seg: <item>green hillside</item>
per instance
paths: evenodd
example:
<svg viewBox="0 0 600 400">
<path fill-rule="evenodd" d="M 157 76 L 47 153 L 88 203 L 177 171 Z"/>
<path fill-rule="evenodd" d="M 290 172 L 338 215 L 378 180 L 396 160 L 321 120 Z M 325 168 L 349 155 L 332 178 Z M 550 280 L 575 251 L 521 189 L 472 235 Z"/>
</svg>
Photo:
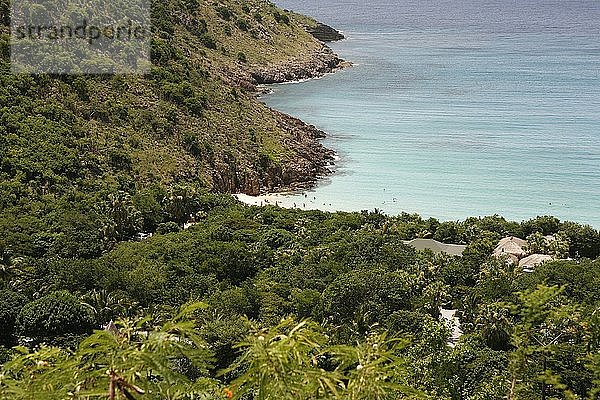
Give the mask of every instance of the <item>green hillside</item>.
<svg viewBox="0 0 600 400">
<path fill-rule="evenodd" d="M 111 242 L 126 238 L 141 230 L 152 230 L 162 221 L 186 219 L 182 216 L 157 216 L 153 208 L 163 206 L 168 194 L 178 190 L 257 193 L 308 184 L 325 172 L 332 155 L 316 141 L 323 133 L 297 120 L 271 110 L 255 99 L 253 73 L 302 65 L 302 73 L 315 74 L 326 70 L 338 60 L 330 53 L 322 60 L 323 45 L 306 32 L 304 26 L 315 23 L 309 19 L 286 12 L 265 1 L 158 1 L 153 3 L 152 70 L 147 76 L 47 76 L 11 75 L 9 71 L 7 0 L 0 2 L 3 26 L 0 31 L 0 226 L 0 249 L 21 255 L 42 255 L 68 232 L 104 229 L 101 240 Z M 126 204 L 132 199 L 136 206 L 129 210 L 142 213 L 142 220 L 120 229 L 108 211 L 117 200 Z M 97 254 L 106 245 L 98 243 L 92 253 Z"/>
</svg>

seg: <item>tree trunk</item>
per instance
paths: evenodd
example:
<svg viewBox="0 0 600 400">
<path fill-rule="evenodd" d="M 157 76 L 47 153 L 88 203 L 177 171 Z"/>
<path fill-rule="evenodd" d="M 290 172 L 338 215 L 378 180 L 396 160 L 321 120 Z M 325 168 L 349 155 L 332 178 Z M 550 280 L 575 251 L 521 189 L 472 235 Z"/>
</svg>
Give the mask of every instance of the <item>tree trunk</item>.
<svg viewBox="0 0 600 400">
<path fill-rule="evenodd" d="M 541 384 L 541 400 L 546 400 L 546 383 L 543 381 Z M 543 356 L 543 372 L 545 373 L 547 365 L 546 358 L 547 357 Z"/>
</svg>

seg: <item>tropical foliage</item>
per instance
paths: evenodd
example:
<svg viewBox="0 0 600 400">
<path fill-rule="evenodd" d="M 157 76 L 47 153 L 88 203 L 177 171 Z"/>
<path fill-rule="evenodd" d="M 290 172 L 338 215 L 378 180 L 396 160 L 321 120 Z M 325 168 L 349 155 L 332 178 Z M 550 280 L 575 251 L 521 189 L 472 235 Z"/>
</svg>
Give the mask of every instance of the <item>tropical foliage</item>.
<svg viewBox="0 0 600 400">
<path fill-rule="evenodd" d="M 113 378 L 117 398 L 120 387 L 136 398 L 156 393 L 161 398 L 227 397 L 250 398 L 381 398 L 491 399 L 586 398 L 597 391 L 597 356 L 600 334 L 598 311 L 600 262 L 585 258 L 548 262 L 527 273 L 491 256 L 496 239 L 506 234 L 521 233 L 532 221 L 516 224 L 495 216 L 445 224 L 407 214 L 391 217 L 376 213 L 329 213 L 241 205 L 228 196 L 197 193 L 192 204 L 199 218 L 190 228 L 163 231 L 141 241 L 123 241 L 110 251 L 96 258 L 23 257 L 21 272 L 5 279 L 2 305 L 4 358 L 3 377 L 7 397 L 22 398 L 15 387 L 44 391 L 44 379 L 62 379 L 64 387 L 52 382 L 49 387 L 64 395 L 80 385 L 81 396 L 106 396 Z M 403 241 L 419 236 L 431 237 L 452 224 L 454 232 L 473 232 L 461 240 L 468 244 L 462 257 L 415 250 Z M 439 315 L 440 308 L 458 308 L 464 334 L 454 348 L 448 344 L 449 329 Z M 164 340 L 172 335 L 183 335 L 168 347 L 144 340 Z M 114 321 L 118 331 L 94 331 Z M 151 348 L 156 361 L 136 352 Z M 575 225 L 559 223 L 551 235 Z M 84 368 L 81 362 L 91 362 L 103 371 Z M 33 373 L 45 377 L 24 386 Z M 200 300 L 205 306 L 184 307 Z M 110 364 L 119 358 L 124 364 Z"/>
<path fill-rule="evenodd" d="M 387 216 L 378 211 L 331 213 L 245 206 L 223 192 L 281 187 L 293 162 L 310 158 L 298 138 L 301 126 L 255 100 L 250 77 L 252 69 L 305 56 L 321 47 L 301 26 L 315 22 L 261 1 L 153 1 L 152 69 L 147 76 L 34 76 L 9 74 L 8 1 L 0 2 L 0 395 L 4 399 L 375 399 L 424 398 L 453 400 L 599 398 L 600 383 L 600 233 L 593 227 L 544 216 L 518 223 L 496 216 L 444 222 L 411 214 Z M 531 273 L 490 255 L 500 238 L 507 236 L 529 238 L 530 250 L 551 253 L 557 260 L 540 265 Z M 462 257 L 416 250 L 404 242 L 418 237 L 466 245 Z M 450 327 L 440 315 L 441 309 L 456 309 L 465 335 L 450 343 Z"/>
</svg>

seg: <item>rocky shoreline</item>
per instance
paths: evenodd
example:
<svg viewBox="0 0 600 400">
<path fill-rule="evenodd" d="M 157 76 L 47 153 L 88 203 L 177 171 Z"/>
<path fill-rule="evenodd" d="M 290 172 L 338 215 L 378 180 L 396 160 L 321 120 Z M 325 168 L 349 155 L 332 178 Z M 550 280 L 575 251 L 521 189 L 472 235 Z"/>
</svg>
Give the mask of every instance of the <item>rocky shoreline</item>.
<svg viewBox="0 0 600 400">
<path fill-rule="evenodd" d="M 267 67 L 251 72 L 252 80 L 257 84 L 274 84 L 316 78 L 320 77 L 328 73 L 331 73 L 350 65 L 349 63 L 341 59 L 327 46 L 325 44 L 320 50 L 303 59 L 295 60 L 282 64 Z"/>
<path fill-rule="evenodd" d="M 320 141 L 327 135 L 323 131 L 296 118 L 275 110 L 271 110 L 277 115 L 281 127 L 290 134 L 285 145 L 295 149 L 294 155 L 284 160 L 278 165 L 270 165 L 264 176 L 242 191 L 244 194 L 254 195 L 304 190 L 315 186 L 317 180 L 332 173 L 331 168 L 334 164 L 335 152 L 323 146 Z M 340 58 L 324 42 L 344 39 L 343 35 L 336 30 L 323 24 L 319 24 L 312 30 L 307 27 L 307 31 L 323 44 L 321 49 L 303 58 L 280 64 L 259 69 L 251 72 L 252 82 L 256 87 L 255 92 L 261 92 L 257 85 L 281 83 L 317 78 L 352 65 Z"/>
<path fill-rule="evenodd" d="M 253 165 L 232 165 L 226 162 L 217 164 L 212 178 L 213 187 L 216 191 L 226 193 L 241 193 L 252 196 L 276 193 L 298 191 L 313 187 L 318 179 L 331 173 L 335 158 L 335 153 L 321 144 L 320 140 L 325 137 L 325 133 L 317 128 L 289 115 L 270 109 L 275 114 L 279 126 L 290 134 L 283 141 L 284 147 L 294 149 L 293 153 L 284 156 L 276 162 L 270 161 L 265 165 L 260 165 L 260 159 Z"/>
<path fill-rule="evenodd" d="M 323 146 L 320 141 L 327 136 L 325 132 L 296 118 L 274 110 L 278 115 L 281 126 L 291 134 L 285 146 L 293 147 L 296 151 L 293 157 L 282 161 L 281 166 L 275 167 L 274 174 L 270 174 L 262 189 L 260 193 L 292 191 L 307 189 L 313 187 L 319 178 L 329 175 L 335 159 L 335 152 Z"/>
</svg>

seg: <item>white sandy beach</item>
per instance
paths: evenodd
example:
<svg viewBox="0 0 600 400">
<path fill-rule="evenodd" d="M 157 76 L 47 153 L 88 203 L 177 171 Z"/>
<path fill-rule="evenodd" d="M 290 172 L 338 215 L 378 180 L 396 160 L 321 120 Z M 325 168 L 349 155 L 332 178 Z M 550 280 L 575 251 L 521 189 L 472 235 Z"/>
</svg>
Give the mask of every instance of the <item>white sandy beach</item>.
<svg viewBox="0 0 600 400">
<path fill-rule="evenodd" d="M 275 205 L 285 208 L 295 208 L 307 210 L 338 211 L 345 211 L 336 209 L 332 204 L 321 201 L 309 191 L 302 193 L 295 192 L 291 193 L 275 193 L 256 196 L 252 196 L 240 193 L 232 195 L 245 204 L 258 206 Z"/>
</svg>

